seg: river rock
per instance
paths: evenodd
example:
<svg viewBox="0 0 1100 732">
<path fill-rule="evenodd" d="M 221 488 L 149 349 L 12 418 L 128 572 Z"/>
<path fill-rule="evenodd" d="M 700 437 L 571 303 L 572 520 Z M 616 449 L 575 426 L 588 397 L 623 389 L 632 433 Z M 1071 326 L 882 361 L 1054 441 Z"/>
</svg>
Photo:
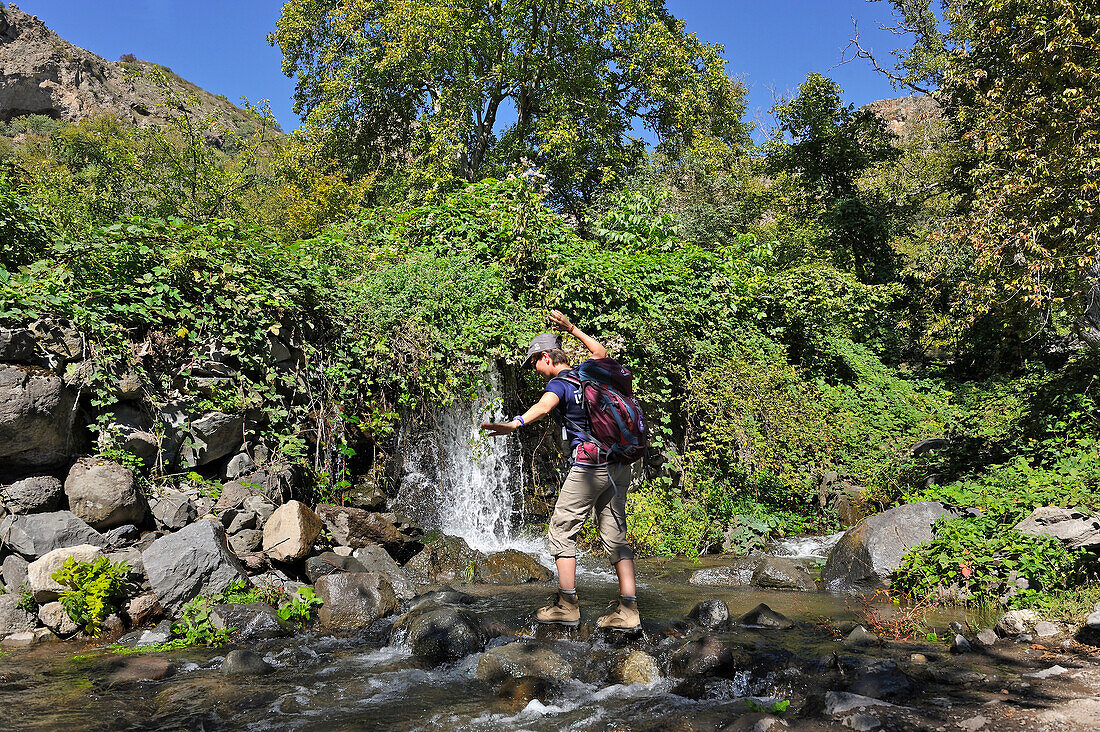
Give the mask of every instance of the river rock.
<svg viewBox="0 0 1100 732">
<path fill-rule="evenodd" d="M 373 512 L 383 512 L 387 502 L 387 496 L 382 490 L 375 486 L 369 486 L 359 485 L 343 495 L 344 504 L 356 508 Z"/>
<path fill-rule="evenodd" d="M 351 556 L 364 567 L 365 571 L 377 572 L 387 577 L 393 587 L 395 594 L 399 600 L 409 600 L 417 595 L 417 589 L 408 572 L 397 564 L 391 556 L 379 545 L 369 545 L 354 550 Z"/>
<path fill-rule="evenodd" d="M 22 587 L 27 581 L 27 569 L 29 565 L 26 559 L 13 553 L 4 559 L 2 572 L 5 585 L 9 593 L 19 593 Z"/>
<path fill-rule="evenodd" d="M 395 624 L 393 631 L 396 637 L 404 636 L 404 641 L 418 659 L 434 664 L 453 662 L 484 649 L 486 639 L 477 616 L 468 611 L 451 607 L 443 607 L 400 619 Z"/>
<path fill-rule="evenodd" d="M 1035 509 L 1032 513 L 1014 527 L 1018 533 L 1035 536 L 1051 536 L 1057 539 L 1069 549 L 1100 546 L 1100 515 L 1092 515 L 1076 509 L 1056 507 L 1041 507 Z"/>
<path fill-rule="evenodd" d="M 112 684 L 134 683 L 144 681 L 156 681 L 166 678 L 172 674 L 173 670 L 171 663 L 168 659 L 154 656 L 135 656 L 131 657 L 124 657 L 118 660 L 116 669 L 107 678 L 108 682 Z"/>
<path fill-rule="evenodd" d="M 328 630 L 354 630 L 366 627 L 376 620 L 397 611 L 399 604 L 390 583 L 382 574 L 367 572 L 332 574 L 318 578 L 315 587 L 316 594 L 324 602 L 317 614 L 322 625 Z"/>
<path fill-rule="evenodd" d="M 459 537 L 441 536 L 422 549 L 419 553 L 407 561 L 403 567 L 412 575 L 428 583 L 449 583 L 457 581 L 472 581 L 477 577 L 478 567 L 487 559 L 485 554 L 470 547 L 467 542 Z"/>
<path fill-rule="evenodd" d="M 191 468 L 207 464 L 233 453 L 243 443 L 243 433 L 244 419 L 243 415 L 218 412 L 212 412 L 192 421 L 190 425 L 191 439 L 184 442 L 180 458 L 181 465 Z"/>
<path fill-rule="evenodd" d="M 263 536 L 263 532 L 255 529 L 245 529 L 229 537 L 229 544 L 232 550 L 238 555 L 256 552 L 262 547 Z"/>
<path fill-rule="evenodd" d="M 304 563 L 303 571 L 311 584 L 315 584 L 320 577 L 339 572 L 364 572 L 368 569 L 356 559 L 350 556 L 341 556 L 333 552 L 326 552 L 310 557 Z"/>
<path fill-rule="evenodd" d="M 918 685 L 916 681 L 902 670 L 897 661 L 891 659 L 875 660 L 863 667 L 851 682 L 847 690 L 853 693 L 897 703 L 906 702 L 915 692 Z"/>
<path fill-rule="evenodd" d="M 1036 637 L 1041 638 L 1051 637 L 1059 634 L 1061 631 L 1059 627 L 1053 623 L 1044 620 L 1036 623 L 1035 622 L 1034 631 Z"/>
<path fill-rule="evenodd" d="M 688 618 L 693 621 L 704 627 L 713 628 L 725 623 L 729 618 L 729 612 L 727 604 L 721 600 L 705 600 L 696 604 L 690 612 Z"/>
<path fill-rule="evenodd" d="M 751 586 L 753 575 L 762 558 L 757 557 L 739 557 L 727 565 L 703 569 L 695 571 L 689 579 L 689 584 L 701 586 Z"/>
<path fill-rule="evenodd" d="M 105 532 L 104 536 L 106 541 L 109 546 L 119 547 L 130 543 L 136 541 L 140 538 L 140 531 L 134 524 L 125 524 Z"/>
<path fill-rule="evenodd" d="M 971 653 L 972 648 L 968 640 L 962 634 L 956 634 L 950 647 L 950 652 L 956 654 Z"/>
<path fill-rule="evenodd" d="M 537 643 L 525 640 L 520 640 L 489 649 L 482 655 L 475 673 L 478 679 L 491 683 L 501 682 L 509 678 L 533 677 L 548 679 L 567 679 L 573 674 L 573 668 L 569 663 L 553 650 Z"/>
<path fill-rule="evenodd" d="M 129 468 L 110 461 L 84 457 L 73 466 L 66 479 L 64 489 L 69 501 L 70 511 L 98 531 L 126 524 L 140 524 L 146 515 L 146 503 L 138 488 L 133 473 Z"/>
<path fill-rule="evenodd" d="M 35 559 L 55 549 L 85 544 L 101 547 L 105 547 L 107 543 L 102 535 L 68 510 L 26 515 L 9 515 L 0 522 L 0 541 L 4 542 L 8 547 L 29 559 Z"/>
<path fill-rule="evenodd" d="M 320 517 L 306 505 L 293 499 L 277 509 L 266 523 L 263 532 L 263 550 L 271 558 L 278 561 L 290 561 L 302 558 L 311 551 L 313 543 L 319 535 L 323 526 Z"/>
<path fill-rule="evenodd" d="M 36 476 L 17 481 L 0 489 L 0 499 L 7 507 L 10 512 L 18 514 L 38 513 L 57 509 L 64 494 L 63 484 L 59 479 L 53 476 Z"/>
<path fill-rule="evenodd" d="M 775 629 L 785 629 L 793 626 L 794 622 L 785 616 L 771 609 L 768 605 L 762 603 L 737 619 L 737 624 L 746 627 L 759 627 Z"/>
<path fill-rule="evenodd" d="M 170 531 L 177 531 L 197 519 L 197 509 L 187 494 L 177 491 L 168 491 L 156 501 L 152 509 L 153 516 L 161 526 Z"/>
<path fill-rule="evenodd" d="M 553 577 L 553 573 L 530 555 L 518 550 L 509 549 L 503 551 L 490 553 L 477 568 L 476 579 L 487 584 L 510 585 L 548 581 Z"/>
<path fill-rule="evenodd" d="M 54 374 L 36 367 L 0 364 L 0 471 L 45 468 L 67 463 L 73 455 L 72 427 L 75 414 L 76 393 Z"/>
<path fill-rule="evenodd" d="M 613 677 L 618 683 L 627 684 L 641 683 L 648 684 L 660 678 L 660 672 L 656 660 L 648 654 L 642 651 L 635 650 L 630 652 L 625 658 L 615 665 L 613 672 Z"/>
<path fill-rule="evenodd" d="M 525 676 L 517 678 L 508 678 L 498 684 L 494 690 L 495 695 L 504 700 L 507 706 L 514 712 L 520 712 L 528 706 L 534 699 L 545 704 L 553 697 L 561 693 L 561 682 L 551 679 Z"/>
<path fill-rule="evenodd" d="M 33 631 L 37 624 L 37 618 L 29 612 L 18 606 L 22 599 L 19 594 L 1 594 L 0 599 L 0 638 L 24 631 Z"/>
<path fill-rule="evenodd" d="M 66 560 L 70 558 L 77 562 L 91 562 L 105 555 L 101 548 L 93 545 L 79 545 L 74 547 L 61 548 L 49 552 L 28 565 L 28 583 L 36 601 L 42 603 L 57 600 L 61 592 L 69 588 L 55 581 L 51 575 L 56 571 L 62 568 Z"/>
<path fill-rule="evenodd" d="M 350 507 L 322 504 L 317 507 L 318 514 L 331 533 L 335 542 L 342 545 L 358 548 L 373 544 L 378 544 L 384 547 L 398 563 L 404 563 L 421 549 L 421 544 L 403 534 L 394 524 L 387 520 L 380 514 Z"/>
<path fill-rule="evenodd" d="M 163 616 L 163 609 L 154 592 L 148 592 L 133 598 L 127 603 L 126 614 L 132 627 L 139 627 L 158 619 Z"/>
<path fill-rule="evenodd" d="M 844 641 L 845 647 L 855 649 L 876 646 L 880 643 L 880 639 L 876 634 L 869 632 L 864 626 L 859 625 L 850 632 L 846 637 Z"/>
<path fill-rule="evenodd" d="M 278 615 L 274 608 L 262 601 L 248 604 L 238 604 L 234 603 L 217 605 L 211 610 L 210 621 L 216 629 L 235 628 L 234 639 L 239 643 L 249 643 L 254 641 L 288 636 L 292 633 L 290 628 Z"/>
<path fill-rule="evenodd" d="M 987 628 L 982 630 L 977 634 L 976 639 L 978 643 L 985 647 L 992 647 L 998 641 L 998 637 L 995 631 L 992 629 Z"/>
<path fill-rule="evenodd" d="M 828 691 L 825 696 L 825 713 L 831 716 L 838 717 L 859 709 L 874 706 L 890 707 L 895 706 L 888 702 L 858 694 L 835 691 Z"/>
<path fill-rule="evenodd" d="M 956 515 L 940 502 L 920 502 L 900 506 L 866 518 L 846 532 L 830 553 L 822 575 L 825 589 L 832 592 L 872 592 L 889 586 L 891 574 L 900 567 L 902 557 L 914 546 L 931 540 L 933 524 L 938 520 Z"/>
<path fill-rule="evenodd" d="M 751 581 L 754 586 L 770 589 L 805 591 L 816 591 L 817 587 L 813 579 L 805 567 L 789 559 L 777 557 L 764 557 L 757 566 L 753 573 Z"/>
<path fill-rule="evenodd" d="M 705 636 L 699 639 L 687 642 L 673 652 L 669 661 L 671 673 L 676 676 L 686 678 L 709 675 L 730 667 L 734 659 L 732 648 L 724 641 L 714 636 Z"/>
<path fill-rule="evenodd" d="M 42 624 L 59 636 L 66 637 L 73 635 L 80 630 L 80 626 L 72 620 L 60 602 L 54 601 L 42 605 L 38 610 L 38 617 Z"/>
<path fill-rule="evenodd" d="M 142 561 L 152 587 L 165 610 L 174 615 L 179 613 L 183 604 L 199 594 L 220 592 L 235 580 L 247 581 L 246 574 L 238 559 L 228 548 L 224 529 L 213 521 L 200 520 L 176 532 L 157 539 L 142 553 Z"/>
<path fill-rule="evenodd" d="M 251 676 L 264 675 L 275 671 L 274 667 L 266 661 L 260 654 L 248 650 L 234 649 L 227 654 L 221 666 L 222 673 L 228 676 Z"/>
<path fill-rule="evenodd" d="M 36 645 L 56 638 L 51 630 L 44 628 L 38 628 L 28 631 L 22 631 L 11 634 L 3 638 L 2 644 L 4 648 L 23 648 Z"/>
<path fill-rule="evenodd" d="M 1036 622 L 1040 620 L 1040 615 L 1032 610 L 1013 610 L 1005 613 L 998 621 L 995 627 L 997 633 L 1005 637 L 1013 637 L 1031 630 Z"/>
</svg>

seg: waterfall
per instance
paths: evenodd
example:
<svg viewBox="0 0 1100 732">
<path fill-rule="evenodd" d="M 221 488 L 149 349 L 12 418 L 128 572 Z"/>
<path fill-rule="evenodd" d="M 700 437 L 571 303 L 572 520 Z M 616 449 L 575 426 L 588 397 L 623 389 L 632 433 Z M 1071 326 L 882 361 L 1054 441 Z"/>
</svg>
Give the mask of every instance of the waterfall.
<svg viewBox="0 0 1100 732">
<path fill-rule="evenodd" d="M 474 548 L 484 551 L 496 551 L 515 544 L 515 514 L 522 514 L 522 476 L 518 440 L 513 436 L 493 438 L 479 435 L 480 422 L 508 419 L 502 411 L 500 375 L 494 371 L 486 381 L 486 386 L 475 400 L 430 409 L 428 418 L 417 424 L 406 423 L 401 428 L 398 443 L 404 473 L 394 508 L 407 514 L 425 527 L 463 538 Z"/>
</svg>

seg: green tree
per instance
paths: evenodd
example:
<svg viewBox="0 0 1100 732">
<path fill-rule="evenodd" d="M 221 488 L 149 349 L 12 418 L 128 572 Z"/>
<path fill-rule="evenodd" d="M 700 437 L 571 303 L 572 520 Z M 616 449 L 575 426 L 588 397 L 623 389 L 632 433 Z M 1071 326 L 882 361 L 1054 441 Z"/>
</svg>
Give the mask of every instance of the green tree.
<svg viewBox="0 0 1100 732">
<path fill-rule="evenodd" d="M 794 175 L 805 192 L 806 215 L 821 218 L 829 232 L 825 245 L 838 265 L 857 274 L 863 282 L 884 283 L 894 275 L 895 257 L 890 244 L 890 226 L 894 214 L 888 202 L 860 188 L 860 177 L 874 165 L 896 157 L 897 149 L 892 145 L 893 136 L 870 108 L 855 110 L 853 105 L 843 106 L 836 82 L 813 72 L 799 88 L 798 96 L 773 108 L 783 139 L 774 144 L 769 154 L 771 170 Z"/>
<path fill-rule="evenodd" d="M 643 127 L 656 137 L 658 151 L 675 158 L 697 149 L 737 146 L 748 141 L 742 121 L 744 88 L 725 74 L 720 46 L 702 43 L 665 9 L 662 0 L 552 0 L 463 0 L 447 3 L 413 0 L 383 3 L 376 0 L 288 0 L 270 42 L 282 48 L 284 73 L 297 77 L 296 107 L 310 126 L 326 133 L 328 142 L 358 175 L 382 171 L 394 190 L 430 191 L 451 188 L 458 182 L 536 170 L 547 177 L 554 203 L 568 206 L 591 199 L 595 190 L 629 171 L 644 159 L 645 144 L 634 132 Z"/>
</svg>

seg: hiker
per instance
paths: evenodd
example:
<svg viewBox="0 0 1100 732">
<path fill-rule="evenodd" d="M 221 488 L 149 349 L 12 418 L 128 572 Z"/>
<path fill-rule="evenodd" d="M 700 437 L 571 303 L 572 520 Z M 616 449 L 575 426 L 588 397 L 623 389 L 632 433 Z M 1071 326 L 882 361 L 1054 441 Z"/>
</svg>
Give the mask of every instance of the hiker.
<svg viewBox="0 0 1100 732">
<path fill-rule="evenodd" d="M 541 623 L 577 627 L 580 623 L 580 611 L 576 587 L 576 538 L 589 513 L 595 509 L 599 538 L 618 576 L 620 596 L 616 609 L 598 619 L 597 627 L 622 631 L 634 631 L 640 628 L 640 616 L 637 608 L 633 554 L 626 537 L 626 495 L 631 477 L 630 463 L 644 452 L 644 424 L 631 392 L 629 372 L 607 356 L 604 346 L 577 328 L 558 310 L 550 310 L 550 321 L 580 340 L 592 356 L 576 368 L 572 367 L 562 349 L 561 335 L 550 333 L 539 335 L 530 344 L 524 366 L 532 366 L 547 383 L 542 397 L 524 413 L 505 423 L 485 423 L 480 426 L 494 436 L 506 435 L 556 410 L 564 425 L 572 457 L 572 465 L 560 490 L 549 526 L 550 550 L 555 558 L 560 588 L 555 602 L 536 611 L 536 620 Z M 593 436 L 592 421 L 586 408 L 586 394 L 602 398 L 598 392 L 591 391 L 581 379 L 587 372 L 604 373 L 609 369 L 615 372 L 614 376 L 626 382 L 610 397 L 621 404 L 620 394 L 625 391 L 634 412 L 627 412 L 627 424 L 634 417 L 633 447 L 610 448 Z"/>
</svg>

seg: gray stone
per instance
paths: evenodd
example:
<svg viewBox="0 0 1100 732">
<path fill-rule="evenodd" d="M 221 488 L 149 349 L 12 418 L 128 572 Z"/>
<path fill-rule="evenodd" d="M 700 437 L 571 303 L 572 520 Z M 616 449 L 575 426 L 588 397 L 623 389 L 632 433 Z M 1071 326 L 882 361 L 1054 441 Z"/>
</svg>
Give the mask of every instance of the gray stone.
<svg viewBox="0 0 1100 732">
<path fill-rule="evenodd" d="M 195 520 L 197 516 L 197 509 L 187 494 L 177 491 L 168 491 L 157 500 L 152 509 L 153 516 L 159 524 L 170 531 L 179 530 Z"/>
<path fill-rule="evenodd" d="M 315 584 L 320 577 L 340 572 L 363 572 L 367 571 L 366 567 L 356 559 L 350 556 L 341 556 L 333 552 L 325 552 L 318 555 L 310 557 L 305 561 L 303 570 L 309 582 Z"/>
<path fill-rule="evenodd" d="M 877 635 L 868 631 L 864 626 L 860 625 L 853 629 L 845 639 L 844 644 L 846 648 L 860 648 L 879 645 L 880 639 Z"/>
<path fill-rule="evenodd" d="M 1038 621 L 1034 627 L 1034 632 L 1037 637 L 1042 638 L 1049 637 L 1057 635 L 1061 632 L 1058 626 L 1048 621 Z"/>
<path fill-rule="evenodd" d="M 670 672 L 676 676 L 686 678 L 704 676 L 728 669 L 734 662 L 733 650 L 729 644 L 717 637 L 708 635 L 685 643 L 675 650 L 670 657 L 669 664 Z"/>
<path fill-rule="evenodd" d="M 242 444 L 244 420 L 243 415 L 212 412 L 192 421 L 190 425 L 190 440 L 185 441 L 181 453 L 180 461 L 183 466 L 195 467 L 207 464 L 233 453 Z"/>
<path fill-rule="evenodd" d="M 178 531 L 155 540 L 142 554 L 142 560 L 152 588 L 167 612 L 177 614 L 185 602 L 200 594 L 221 592 L 234 580 L 247 580 L 245 572 L 238 559 L 228 548 L 224 530 L 212 521 L 200 520 Z"/>
<path fill-rule="evenodd" d="M 101 548 L 93 545 L 79 545 L 74 547 L 61 548 L 49 552 L 28 565 L 28 584 L 37 602 L 42 603 L 56 600 L 67 587 L 53 579 L 52 574 L 63 567 L 64 563 L 70 558 L 77 562 L 91 562 L 105 555 Z"/>
<path fill-rule="evenodd" d="M 132 524 L 125 524 L 109 530 L 104 535 L 108 545 L 117 547 L 136 541 L 140 538 L 140 532 L 136 526 Z"/>
<path fill-rule="evenodd" d="M 954 517 L 954 513 L 942 504 L 934 502 L 922 502 L 900 506 L 866 518 L 847 531 L 831 551 L 822 575 L 825 588 L 832 592 L 872 592 L 889 586 L 891 574 L 901 566 L 902 557 L 914 546 L 931 540 L 933 524 L 940 519 Z"/>
<path fill-rule="evenodd" d="M 226 478 L 231 479 L 235 479 L 255 469 L 256 465 L 250 456 L 243 452 L 230 459 L 227 465 L 226 472 Z"/>
<path fill-rule="evenodd" d="M 441 536 L 426 546 L 403 565 L 406 571 L 418 581 L 441 584 L 454 582 L 471 581 L 476 577 L 478 566 L 486 560 L 485 554 L 470 547 L 468 543 L 459 537 Z"/>
<path fill-rule="evenodd" d="M 950 652 L 958 654 L 967 653 L 971 651 L 971 646 L 965 637 L 960 634 L 956 634 L 950 648 Z"/>
<path fill-rule="evenodd" d="M 825 698 L 825 714 L 836 717 L 844 715 L 852 711 L 872 706 L 892 707 L 893 705 L 887 702 L 869 697 L 844 692 L 828 691 Z"/>
<path fill-rule="evenodd" d="M 133 656 L 129 657 L 123 657 L 117 660 L 118 665 L 112 673 L 108 675 L 107 680 L 112 685 L 162 680 L 172 674 L 173 668 L 170 661 L 165 658 L 150 656 Z"/>
<path fill-rule="evenodd" d="M 1052 536 L 1071 549 L 1100 546 L 1100 515 L 1092 515 L 1079 510 L 1057 507 L 1041 507 L 1035 509 L 1031 514 L 1014 527 L 1016 532 L 1034 536 Z"/>
<path fill-rule="evenodd" d="M 72 427 L 75 414 L 76 393 L 54 374 L 34 367 L 0 364 L 0 471 L 45 468 L 67 463 L 73 455 Z"/>
<path fill-rule="evenodd" d="M 277 509 L 265 524 L 263 532 L 263 550 L 271 558 L 278 561 L 290 561 L 304 557 L 311 551 L 313 543 L 319 535 L 324 525 L 318 515 L 306 505 L 293 499 Z"/>
<path fill-rule="evenodd" d="M 97 531 L 69 511 L 50 512 L 26 515 L 9 515 L 0 522 L 0 539 L 13 550 L 29 559 L 35 559 L 55 549 L 85 544 L 101 547 L 107 546 L 106 539 Z"/>
<path fill-rule="evenodd" d="M 1001 635 L 1007 637 L 1016 636 L 1029 631 L 1033 628 L 1035 623 L 1040 620 L 1039 614 L 1032 610 L 1013 610 L 1005 613 L 999 620 L 996 625 L 995 630 Z"/>
<path fill-rule="evenodd" d="M 986 628 L 980 631 L 977 635 L 977 641 L 982 645 L 988 647 L 995 645 L 999 638 L 994 630 Z"/>
<path fill-rule="evenodd" d="M 417 588 L 409 572 L 397 564 L 391 556 L 380 545 L 370 545 L 353 550 L 351 556 L 363 567 L 364 571 L 374 572 L 383 574 L 390 582 L 398 599 L 403 601 L 411 599 L 417 595 Z"/>
<path fill-rule="evenodd" d="M 2 572 L 4 581 L 9 593 L 18 593 L 24 584 L 27 583 L 27 568 L 29 564 L 27 560 L 17 554 L 13 554 L 8 556 L 4 559 Z"/>
<path fill-rule="evenodd" d="M 404 616 L 395 623 L 392 633 L 394 639 L 403 639 L 416 657 L 429 663 L 437 664 L 457 661 L 484 648 L 486 639 L 476 615 L 466 610 L 450 607 L 446 607 Z"/>
<path fill-rule="evenodd" d="M 729 564 L 724 566 L 707 568 L 695 571 L 689 579 L 689 584 L 700 586 L 751 586 L 753 575 L 762 558 L 757 557 L 739 557 Z"/>
<path fill-rule="evenodd" d="M 292 631 L 271 606 L 261 602 L 247 604 L 224 604 L 214 607 L 209 618 L 216 629 L 234 628 L 234 640 L 240 643 L 248 643 L 254 641 L 288 636 Z"/>
<path fill-rule="evenodd" d="M 976 715 L 958 723 L 958 726 L 965 732 L 977 732 L 985 727 L 988 723 L 989 719 L 981 715 Z"/>
<path fill-rule="evenodd" d="M 1093 630 L 1100 630 L 1100 609 L 1098 609 L 1088 615 L 1083 626 Z M 7 573 L 6 566 L 6 561 L 5 564 L 5 578 Z"/>
<path fill-rule="evenodd" d="M 137 647 L 162 644 L 169 642 L 172 638 L 172 620 L 165 620 L 148 629 L 136 630 L 123 636 L 117 641 L 120 646 Z"/>
<path fill-rule="evenodd" d="M 764 588 L 803 591 L 816 591 L 816 584 L 805 567 L 789 559 L 774 557 L 766 557 L 758 565 L 753 573 L 751 582 L 755 586 Z"/>
<path fill-rule="evenodd" d="M 218 498 L 213 507 L 216 512 L 221 513 L 230 509 L 236 509 L 242 506 L 244 501 L 252 495 L 250 488 L 239 481 L 234 480 L 225 483 Z"/>
<path fill-rule="evenodd" d="M 242 505 L 243 509 L 256 515 L 257 519 L 257 523 L 256 528 L 262 529 L 265 524 L 276 509 L 275 504 L 264 496 L 249 496 L 243 500 Z"/>
<path fill-rule="evenodd" d="M 478 679 L 491 683 L 526 677 L 563 680 L 569 678 L 573 671 L 572 666 L 558 654 L 549 648 L 530 641 L 521 640 L 487 650 L 481 657 L 475 673 Z"/>
<path fill-rule="evenodd" d="M 85 458 L 78 461 L 71 469 L 65 482 L 65 490 L 72 513 L 96 529 L 103 530 L 126 524 L 140 524 L 146 515 L 146 501 L 139 491 L 132 470 L 114 462 L 92 458 Z"/>
<path fill-rule="evenodd" d="M 132 627 L 139 627 L 159 618 L 163 615 L 163 610 L 154 592 L 147 592 L 131 599 L 126 606 L 126 614 Z"/>
<path fill-rule="evenodd" d="M 255 529 L 245 529 L 229 537 L 229 544 L 234 553 L 239 554 L 246 554 L 259 551 L 261 549 L 263 537 L 263 532 Z"/>
<path fill-rule="evenodd" d="M 713 628 L 725 623 L 729 618 L 729 612 L 727 604 L 721 600 L 706 600 L 696 604 L 690 612 L 688 618 L 705 627 Z"/>
<path fill-rule="evenodd" d="M 842 721 L 843 725 L 858 732 L 870 732 L 873 730 L 879 729 L 882 725 L 881 721 L 875 717 L 870 715 L 857 712 L 845 717 Z"/>
<path fill-rule="evenodd" d="M 387 495 L 376 486 L 359 485 L 343 495 L 344 504 L 356 508 L 372 512 L 384 512 L 387 501 Z"/>
<path fill-rule="evenodd" d="M 56 638 L 48 628 L 37 628 L 34 630 L 22 631 L 11 634 L 3 638 L 2 644 L 4 648 L 23 648 L 40 644 L 44 641 L 50 640 Z"/>
<path fill-rule="evenodd" d="M 66 637 L 73 635 L 80 630 L 80 626 L 70 618 L 60 602 L 54 601 L 42 605 L 38 610 L 38 617 L 42 624 L 59 636 Z"/>
<path fill-rule="evenodd" d="M 399 563 L 407 561 L 420 550 L 421 544 L 402 533 L 394 524 L 387 520 L 380 514 L 348 507 L 323 504 L 317 507 L 317 513 L 324 522 L 325 526 L 332 534 L 335 543 L 358 548 L 373 544 L 382 545 Z"/>
<path fill-rule="evenodd" d="M 1022 678 L 1036 679 L 1041 680 L 1062 675 L 1068 672 L 1068 669 L 1059 665 L 1055 665 L 1036 672 L 1025 673 L 1021 674 Z"/>
<path fill-rule="evenodd" d="M 381 574 L 365 572 L 331 574 L 319 578 L 315 586 L 316 595 L 324 602 L 319 609 L 318 617 L 322 625 L 329 630 L 354 630 L 364 628 L 380 618 L 391 614 L 397 610 L 399 604 L 389 581 Z"/>
<path fill-rule="evenodd" d="M 231 534 L 235 534 L 245 530 L 255 529 L 257 526 L 257 516 L 253 513 L 246 510 L 241 510 L 236 513 L 226 530 Z"/>
<path fill-rule="evenodd" d="M 22 598 L 17 594 L 2 594 L 0 598 L 0 638 L 16 633 L 27 631 L 33 631 L 37 624 L 37 617 L 18 606 Z"/>
<path fill-rule="evenodd" d="M 151 587 L 142 560 L 142 550 L 135 547 L 131 547 L 109 552 L 107 556 L 109 561 L 114 565 L 124 561 L 129 567 L 125 575 L 126 582 L 142 590 L 151 591 Z"/>
<path fill-rule="evenodd" d="M 12 513 L 25 514 L 52 511 L 58 508 L 64 493 L 62 481 L 53 476 L 38 476 L 24 479 L 0 488 L 0 499 Z"/>
<path fill-rule="evenodd" d="M 223 662 L 221 669 L 226 676 L 249 676 L 264 675 L 275 671 L 274 667 L 267 663 L 261 655 L 248 650 L 236 649 L 229 652 Z"/>
<path fill-rule="evenodd" d="M 760 627 L 776 629 L 785 629 L 793 626 L 794 622 L 785 616 L 771 609 L 768 605 L 762 603 L 740 617 L 737 622 L 740 626 L 751 627 Z"/>
</svg>

